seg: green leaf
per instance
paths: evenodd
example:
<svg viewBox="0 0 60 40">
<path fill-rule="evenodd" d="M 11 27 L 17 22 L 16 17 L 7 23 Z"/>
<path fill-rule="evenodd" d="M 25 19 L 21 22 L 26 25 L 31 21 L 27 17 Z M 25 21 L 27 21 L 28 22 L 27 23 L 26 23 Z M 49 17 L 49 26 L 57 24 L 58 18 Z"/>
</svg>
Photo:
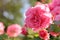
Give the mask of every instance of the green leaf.
<svg viewBox="0 0 60 40">
<path fill-rule="evenodd" d="M 37 37 L 35 37 L 34 40 L 43 40 L 41 38 Z"/>
<path fill-rule="evenodd" d="M 23 38 L 23 40 L 34 40 L 34 38 L 30 38 L 26 36 L 26 37 Z"/>
<path fill-rule="evenodd" d="M 38 33 L 35 33 L 34 36 L 37 37 L 39 36 Z"/>
<path fill-rule="evenodd" d="M 27 37 L 31 38 L 35 38 L 34 37 L 33 35 L 27 35 Z"/>
<path fill-rule="evenodd" d="M 0 40 L 4 40 L 8 38 L 9 37 L 5 34 L 1 35 L 0 36 Z"/>
<path fill-rule="evenodd" d="M 27 28 L 28 32 L 29 36 L 30 35 L 34 34 L 33 30 L 31 28 Z"/>
</svg>

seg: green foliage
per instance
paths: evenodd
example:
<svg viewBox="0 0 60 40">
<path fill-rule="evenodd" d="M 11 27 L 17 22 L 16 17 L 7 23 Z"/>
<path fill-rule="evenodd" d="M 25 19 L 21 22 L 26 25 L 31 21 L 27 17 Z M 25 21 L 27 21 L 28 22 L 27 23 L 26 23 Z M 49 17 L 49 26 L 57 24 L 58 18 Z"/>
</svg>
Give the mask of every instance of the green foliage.
<svg viewBox="0 0 60 40">
<path fill-rule="evenodd" d="M 22 25 L 22 18 L 23 18 L 21 13 L 20 12 L 21 5 L 19 4 L 21 4 L 20 0 L 11 0 L 7 3 L 8 0 L 5 0 L 4 4 L 3 3 L 4 0 L 0 0 L 0 21 L 4 23 L 6 27 L 11 24 L 15 24 L 16 23 Z M 6 12 L 9 14 L 7 17 L 3 15 L 5 11 Z M 11 16 L 11 14 L 13 17 L 13 19 L 9 19 L 12 18 Z M 14 2 L 15 1 L 17 2 Z M 6 3 L 6 4 L 5 5 L 5 3 Z M 5 12 L 5 14 L 6 14 L 6 13 Z"/>
<path fill-rule="evenodd" d="M 36 1 L 37 0 L 30 0 L 30 3 L 33 7 L 35 5 Z"/>
<path fill-rule="evenodd" d="M 37 1 L 38 0 L 30 0 L 31 5 L 34 6 Z M 47 3 L 51 2 L 51 0 L 47 0 L 43 3 Z M 41 0 L 40 1 L 42 4 Z"/>
<path fill-rule="evenodd" d="M 52 24 L 49 29 L 49 31 L 60 32 L 60 27 L 55 24 Z"/>
<path fill-rule="evenodd" d="M 28 34 L 32 35 L 33 33 L 34 35 L 34 31 L 30 28 L 27 28 L 28 32 Z"/>
<path fill-rule="evenodd" d="M 51 40 L 60 40 L 60 36 L 56 37 L 51 36 L 50 39 Z"/>
<path fill-rule="evenodd" d="M 43 40 L 38 37 L 31 38 L 27 37 L 26 38 L 25 36 L 23 40 Z"/>
</svg>

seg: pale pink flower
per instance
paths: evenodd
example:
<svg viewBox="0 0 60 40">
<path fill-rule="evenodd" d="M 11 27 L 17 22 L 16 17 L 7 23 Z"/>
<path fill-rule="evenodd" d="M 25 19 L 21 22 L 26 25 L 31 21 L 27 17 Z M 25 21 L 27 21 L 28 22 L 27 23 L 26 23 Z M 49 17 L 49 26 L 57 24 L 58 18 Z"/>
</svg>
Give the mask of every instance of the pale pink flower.
<svg viewBox="0 0 60 40">
<path fill-rule="evenodd" d="M 39 36 L 40 38 L 45 40 L 49 40 L 49 36 L 50 38 L 48 31 L 44 29 L 43 29 L 39 31 Z"/>
<path fill-rule="evenodd" d="M 55 21 L 60 21 L 60 15 L 58 15 L 55 17 Z"/>
<path fill-rule="evenodd" d="M 59 21 L 60 19 L 60 6 L 57 6 L 51 11 L 52 13 L 55 17 L 55 21 Z"/>
<path fill-rule="evenodd" d="M 16 24 L 11 24 L 13 25 L 8 26 L 7 31 L 7 35 L 10 37 L 16 37 L 20 34 L 22 30 L 20 25 Z"/>
<path fill-rule="evenodd" d="M 54 15 L 55 21 L 59 21 L 60 19 L 60 15 L 59 17 L 60 13 L 60 0 L 52 0 L 51 4 L 50 2 L 49 4 L 50 10 L 53 15 Z"/>
<path fill-rule="evenodd" d="M 34 29 L 44 28 L 48 28 L 49 26 L 52 22 L 52 13 L 51 15 L 48 5 L 47 7 L 47 3 L 46 5 L 42 4 L 41 5 L 37 5 L 28 9 L 26 13 L 26 18 L 25 23 L 27 26 L 28 27 Z"/>
<path fill-rule="evenodd" d="M 52 2 L 48 4 L 50 8 L 51 12 L 56 6 L 60 6 L 60 0 L 52 0 Z"/>
<path fill-rule="evenodd" d="M 50 11 L 52 11 L 56 6 L 53 5 L 53 3 L 49 3 L 49 5 L 48 3 Z"/>
<path fill-rule="evenodd" d="M 3 23 L 1 21 L 0 24 L 0 35 L 4 34 L 4 29 L 5 27 Z"/>
<path fill-rule="evenodd" d="M 60 14 L 60 6 L 56 6 L 52 11 L 53 14 L 58 15 Z"/>
<path fill-rule="evenodd" d="M 56 6 L 60 6 L 60 0 L 52 0 L 53 5 Z"/>
</svg>

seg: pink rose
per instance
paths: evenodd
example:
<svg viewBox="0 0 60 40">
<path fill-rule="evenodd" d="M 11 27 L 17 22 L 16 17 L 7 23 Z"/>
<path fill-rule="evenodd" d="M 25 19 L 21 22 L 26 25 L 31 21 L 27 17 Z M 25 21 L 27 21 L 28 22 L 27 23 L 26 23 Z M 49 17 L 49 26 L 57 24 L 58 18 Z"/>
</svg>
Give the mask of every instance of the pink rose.
<svg viewBox="0 0 60 40">
<path fill-rule="evenodd" d="M 52 14 L 51 14 L 48 6 L 47 5 L 41 4 L 42 5 L 37 5 L 34 7 L 29 8 L 26 13 L 26 16 L 25 23 L 27 26 L 28 27 L 33 29 L 37 29 L 37 30 L 41 28 L 48 28 L 49 26 L 52 22 Z"/>
<path fill-rule="evenodd" d="M 49 34 L 47 30 L 44 29 L 39 31 L 39 36 L 40 38 L 45 40 L 49 40 Z"/>
<path fill-rule="evenodd" d="M 0 23 L 0 35 L 3 34 L 4 34 L 4 27 L 5 27 L 3 23 L 1 21 Z"/>
<path fill-rule="evenodd" d="M 22 30 L 20 25 L 16 24 L 11 24 L 13 25 L 8 26 L 7 31 L 7 35 L 10 37 L 16 37 L 20 34 Z"/>
</svg>

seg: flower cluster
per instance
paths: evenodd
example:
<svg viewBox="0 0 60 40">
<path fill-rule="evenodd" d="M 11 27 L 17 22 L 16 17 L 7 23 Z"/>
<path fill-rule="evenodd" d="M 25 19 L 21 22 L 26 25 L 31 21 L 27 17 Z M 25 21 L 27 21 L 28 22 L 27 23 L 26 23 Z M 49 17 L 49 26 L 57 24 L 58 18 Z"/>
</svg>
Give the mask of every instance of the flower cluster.
<svg viewBox="0 0 60 40">
<path fill-rule="evenodd" d="M 1 21 L 0 24 L 0 35 L 4 34 L 5 32 L 10 38 L 11 37 L 16 37 L 20 35 L 21 34 L 22 34 L 26 36 L 32 35 L 33 34 L 35 36 L 34 34 L 38 34 L 38 37 L 44 40 L 50 40 L 50 36 L 56 37 L 60 35 L 60 24 L 56 25 L 58 24 L 55 24 L 55 21 L 58 22 L 60 21 L 60 1 L 56 0 L 52 0 L 52 2 L 48 4 L 43 4 L 39 2 L 38 1 L 34 7 L 30 7 L 26 12 L 26 17 L 24 26 L 22 28 L 21 26 L 17 24 L 13 24 L 8 26 L 6 32 L 5 31 L 5 29 L 4 31 L 5 27 L 3 23 Z M 32 33 L 31 34 L 31 32 L 32 32 Z"/>
<path fill-rule="evenodd" d="M 59 36 L 60 34 L 60 32 L 58 32 L 58 33 L 53 30 L 49 29 L 51 28 L 50 25 L 53 24 L 53 25 L 56 24 L 52 21 L 59 21 L 60 19 L 60 2 L 59 4 L 58 0 L 52 0 L 52 2 L 48 4 L 44 4 L 37 2 L 35 6 L 34 7 L 30 7 L 26 12 L 26 16 L 25 23 L 27 26 L 27 28 L 31 28 L 33 31 L 38 33 L 40 38 L 44 40 L 49 40 L 50 39 L 50 35 L 54 36 L 55 37 Z M 56 3 L 56 4 L 55 5 L 55 3 Z M 58 26 L 58 25 L 57 24 L 57 26 Z M 60 27 L 59 26 L 59 28 L 60 28 Z M 55 29 L 56 29 L 56 28 L 55 27 Z M 47 31 L 47 29 L 48 29 L 48 30 Z"/>
<path fill-rule="evenodd" d="M 46 4 L 40 4 L 42 3 L 38 4 L 33 7 L 29 8 L 26 12 L 26 17 L 25 24 L 26 24 L 28 28 L 30 28 L 34 31 L 39 33 L 40 38 L 45 39 L 43 40 L 48 40 L 49 38 L 49 34 L 47 30 L 45 29 L 49 28 L 49 25 L 53 23 L 53 16 L 50 11 L 49 6 Z M 43 29 L 43 30 L 42 31 L 42 29 Z"/>
</svg>

